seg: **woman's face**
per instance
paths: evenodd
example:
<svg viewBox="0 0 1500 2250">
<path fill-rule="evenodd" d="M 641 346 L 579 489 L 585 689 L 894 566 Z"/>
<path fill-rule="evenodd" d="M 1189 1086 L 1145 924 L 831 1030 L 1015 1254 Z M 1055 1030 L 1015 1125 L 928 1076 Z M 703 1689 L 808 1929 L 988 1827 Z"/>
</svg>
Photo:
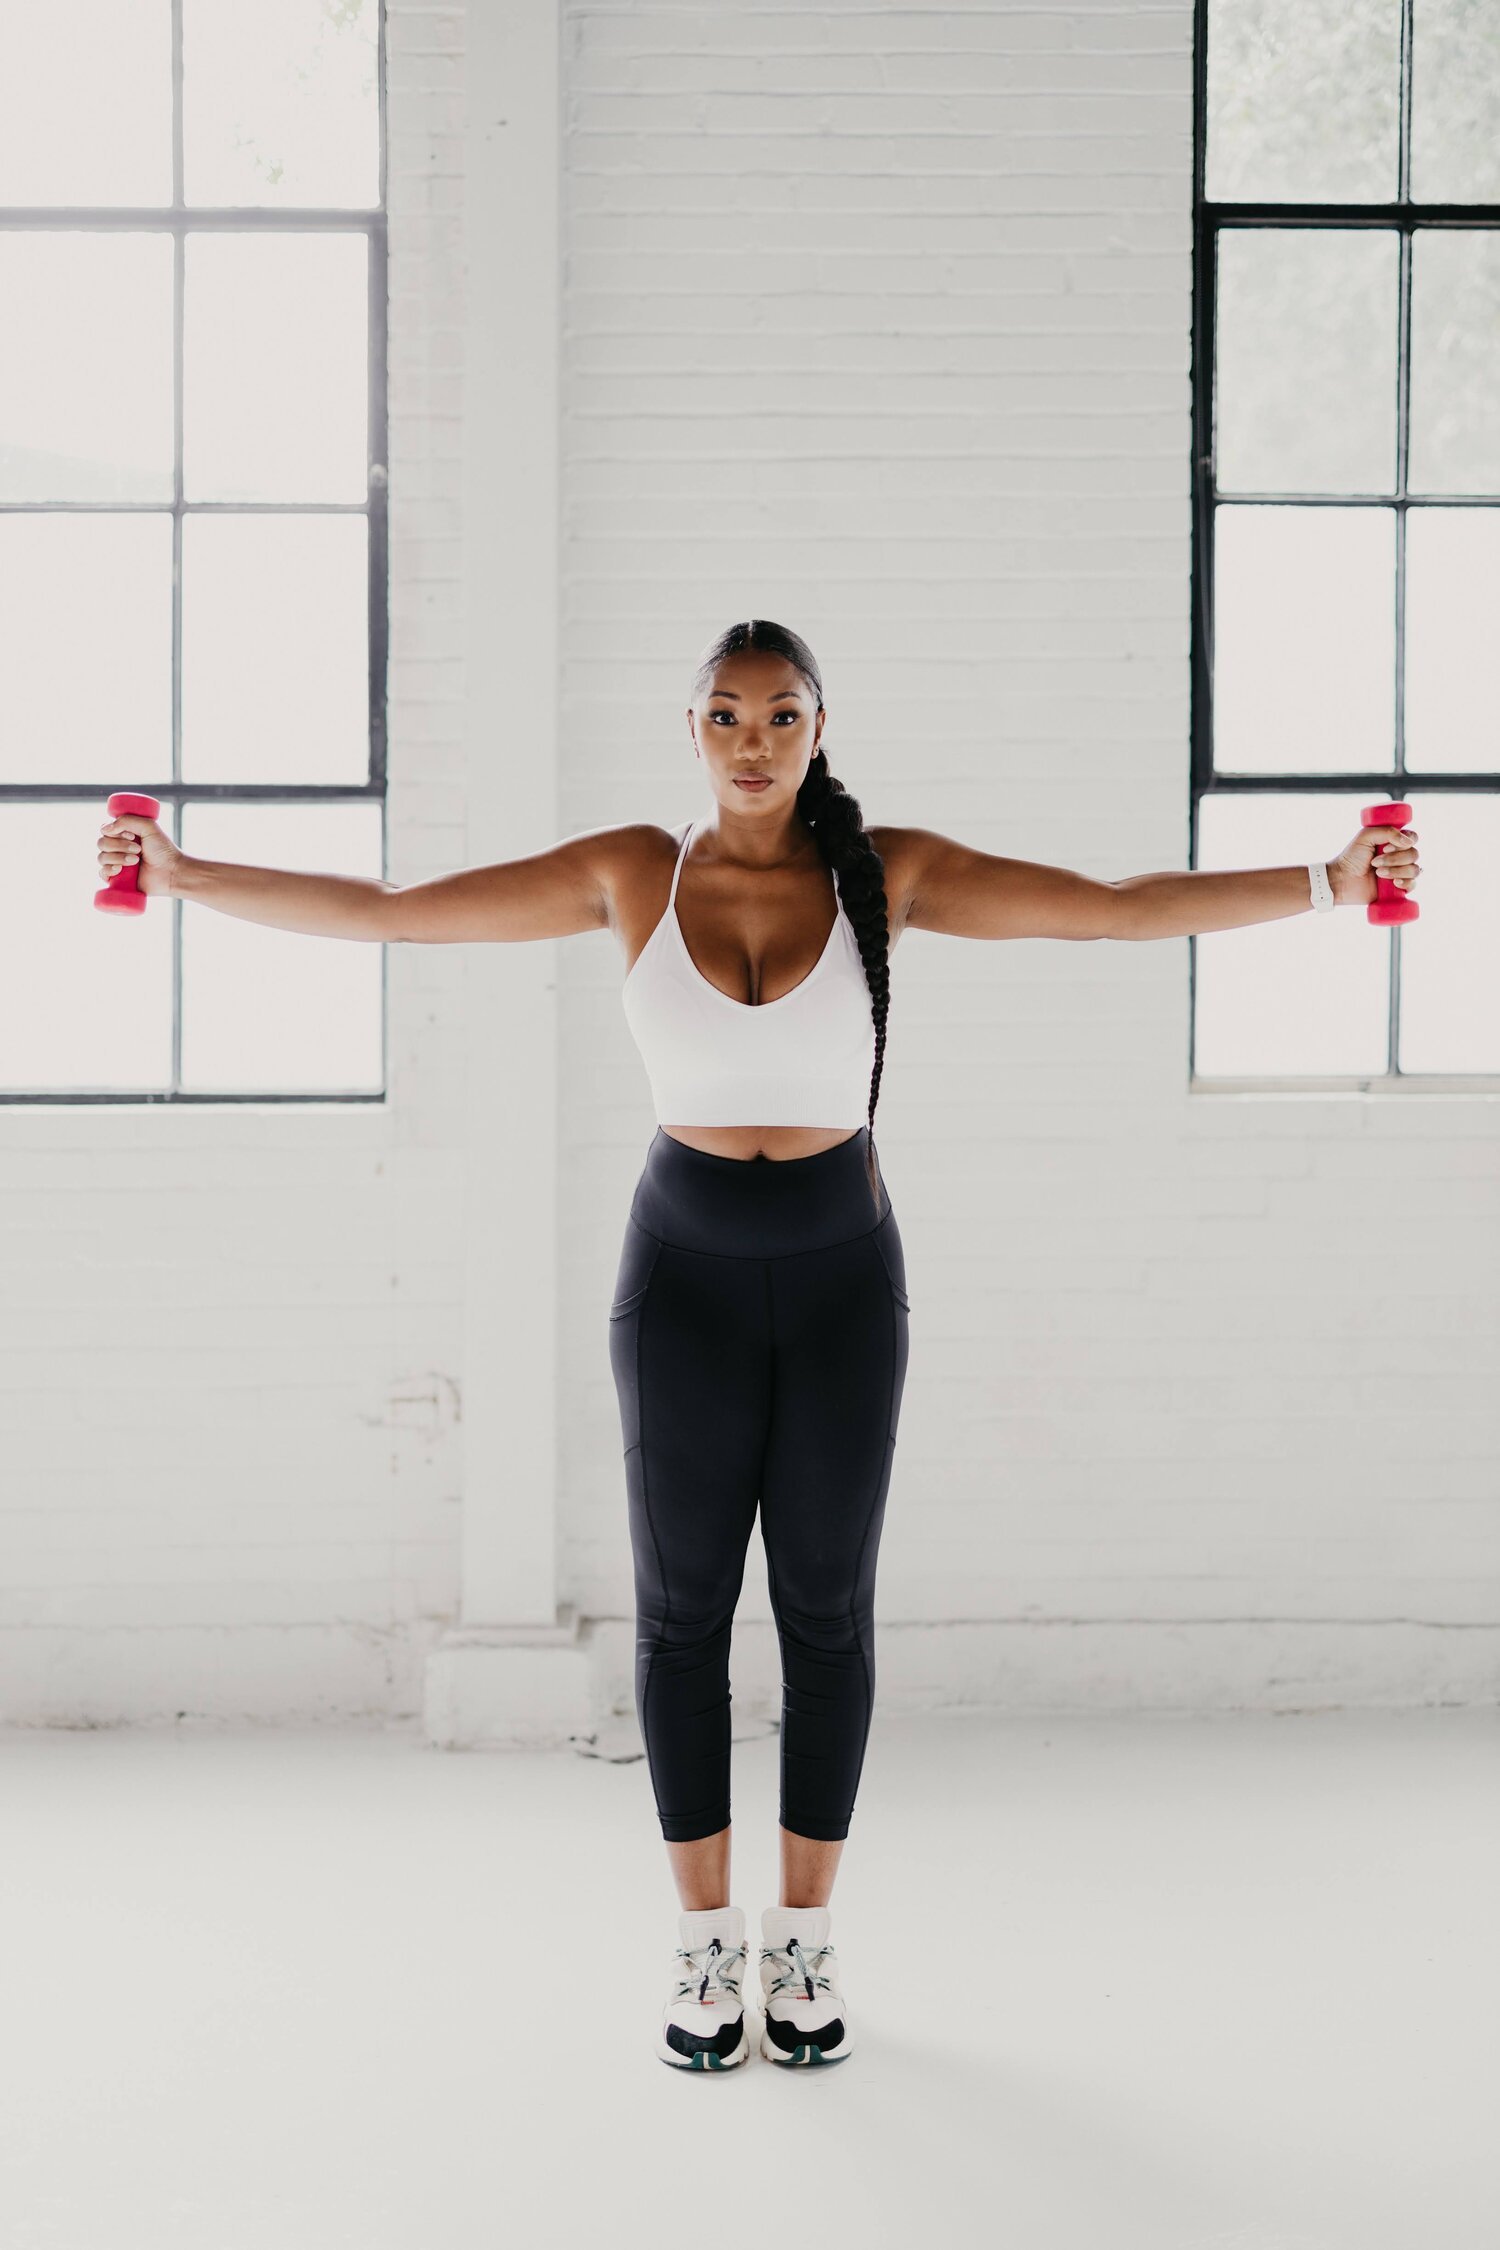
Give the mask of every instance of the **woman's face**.
<svg viewBox="0 0 1500 2250">
<path fill-rule="evenodd" d="M 786 659 L 766 651 L 742 651 L 717 665 L 709 687 L 688 711 L 689 726 L 719 802 L 740 811 L 754 804 L 782 812 L 794 802 L 818 745 L 825 716 L 804 676 Z M 763 787 L 743 786 L 743 781 L 766 776 Z"/>
</svg>

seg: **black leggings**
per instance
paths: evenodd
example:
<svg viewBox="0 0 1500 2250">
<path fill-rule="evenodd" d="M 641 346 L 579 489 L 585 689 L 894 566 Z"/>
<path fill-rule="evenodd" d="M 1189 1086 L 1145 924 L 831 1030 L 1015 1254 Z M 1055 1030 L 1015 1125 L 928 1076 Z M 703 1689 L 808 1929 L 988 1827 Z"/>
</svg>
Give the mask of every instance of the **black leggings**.
<svg viewBox="0 0 1500 2250">
<path fill-rule="evenodd" d="M 840 1144 L 802 1160 L 729 1159 L 694 1150 L 658 1128 L 633 1197 L 610 1317 L 610 1355 L 620 1406 L 636 1590 L 636 1700 L 663 1837 L 677 1842 L 711 1835 L 730 1824 L 730 1633 L 758 1504 L 782 1664 L 780 1822 L 790 1831 L 821 1840 L 847 1836 L 870 1725 L 874 1688 L 873 1607 L 876 1561 L 908 1355 L 908 1308 L 902 1239 L 882 1180 L 876 1208 L 866 1170 L 867 1126 Z"/>
</svg>

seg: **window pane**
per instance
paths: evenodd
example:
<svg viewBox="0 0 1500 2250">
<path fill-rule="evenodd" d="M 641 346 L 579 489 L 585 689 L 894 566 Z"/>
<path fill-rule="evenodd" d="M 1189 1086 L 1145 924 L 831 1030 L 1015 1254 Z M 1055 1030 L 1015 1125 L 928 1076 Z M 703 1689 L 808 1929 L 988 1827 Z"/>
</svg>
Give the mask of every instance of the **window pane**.
<svg viewBox="0 0 1500 2250">
<path fill-rule="evenodd" d="M 1391 493 L 1395 475 L 1398 236 L 1392 231 L 1277 229 L 1225 229 L 1218 237 L 1217 369 L 1215 440 L 1217 486 L 1223 492 Z"/>
<path fill-rule="evenodd" d="M 1412 508 L 1407 517 L 1405 716 L 1406 764 L 1430 770 L 1475 771 L 1500 768 L 1500 574 L 1500 513 L 1484 508 Z"/>
<path fill-rule="evenodd" d="M 190 234 L 185 245 L 184 415 L 185 493 L 192 500 L 365 501 L 368 491 L 367 239 L 362 233 L 246 234 Z"/>
<path fill-rule="evenodd" d="M 1412 192 L 1415 200 L 1426 202 L 1500 201 L 1500 24 L 1493 0 L 1418 0 L 1414 10 L 1414 64 L 1412 76 Z"/>
<path fill-rule="evenodd" d="M 1390 945 L 1385 933 L 1369 926 L 1362 912 L 1341 908 L 1328 915 L 1308 913 L 1242 928 L 1202 933 L 1195 937 L 1195 1075 L 1369 1075 L 1387 1069 Z M 1199 804 L 1199 867 L 1220 869 L 1303 864 L 1335 855 L 1358 830 L 1364 797 L 1302 792 L 1279 796 L 1258 793 L 1205 795 Z"/>
<path fill-rule="evenodd" d="M 100 778 L 114 788 L 116 775 L 139 777 L 142 784 L 171 774 L 171 518 L 166 514 L 0 513 L 0 780 L 36 782 Z"/>
<path fill-rule="evenodd" d="M 173 487 L 172 242 L 168 234 L 49 231 L 0 233 L 0 303 L 4 308 L 5 348 L 0 354 L 0 499 L 171 501 Z"/>
<path fill-rule="evenodd" d="M 172 197 L 171 58 L 171 0 L 0 0 L 0 205 L 169 205 Z"/>
<path fill-rule="evenodd" d="M 1394 764 L 1395 516 L 1384 508 L 1271 507 L 1234 505 L 1218 507 L 1215 515 L 1213 693 L 1214 763 L 1219 771 L 1366 771 Z"/>
<path fill-rule="evenodd" d="M 1410 487 L 1418 492 L 1479 494 L 1500 493 L 1500 231 L 1420 229 L 1413 235 Z"/>
<path fill-rule="evenodd" d="M 1420 801 L 1411 798 L 1422 872 L 1416 890 L 1423 909 L 1419 922 L 1402 927 L 1400 1065 L 1405 1072 L 1500 1072 L 1500 933 L 1493 901 L 1496 859 L 1500 851 L 1500 796 L 1436 794 Z"/>
<path fill-rule="evenodd" d="M 1210 0 L 1207 58 L 1207 196 L 1212 200 L 1395 201 L 1398 187 L 1397 125 L 1400 82 L 1400 0 Z"/>
<path fill-rule="evenodd" d="M 368 519 L 362 515 L 197 515 L 185 517 L 183 541 L 183 775 L 189 781 L 363 783 L 369 772 L 368 602 Z"/>
<path fill-rule="evenodd" d="M 137 1092 L 163 1089 L 171 1083 L 171 903 L 154 897 L 137 917 L 100 913 L 91 902 L 102 881 L 97 864 L 97 833 L 106 816 L 105 790 L 97 803 L 31 805 L 11 803 L 5 807 L 7 879 L 0 889 L 0 955 L 11 968 L 0 981 L 0 1088 L 9 1092 Z M 30 974 L 15 973 L 17 963 L 28 963 Z"/>
<path fill-rule="evenodd" d="M 254 0 L 254 6 L 225 7 L 222 0 L 184 0 L 184 189 L 189 204 L 375 207 L 378 202 L 377 0 Z"/>
<path fill-rule="evenodd" d="M 319 937 L 275 929 L 199 908 L 183 906 L 183 1084 L 188 1091 L 364 1093 L 380 1091 L 383 946 L 369 941 Z M 289 807 L 239 804 L 191 804 L 183 808 L 183 847 L 192 856 L 261 866 L 381 878 L 383 871 L 381 807 L 365 803 Z"/>
</svg>

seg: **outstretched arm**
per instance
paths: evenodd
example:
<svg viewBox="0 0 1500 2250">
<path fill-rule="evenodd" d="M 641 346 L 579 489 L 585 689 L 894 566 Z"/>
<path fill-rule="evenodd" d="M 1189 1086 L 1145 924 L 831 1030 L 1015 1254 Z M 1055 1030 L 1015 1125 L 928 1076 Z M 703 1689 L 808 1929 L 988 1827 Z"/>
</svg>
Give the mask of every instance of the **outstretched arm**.
<svg viewBox="0 0 1500 2250">
<path fill-rule="evenodd" d="M 107 880 L 126 864 L 139 865 L 139 887 L 145 894 L 177 896 L 262 925 L 304 934 L 380 942 L 446 943 L 555 937 L 612 925 L 615 878 L 623 859 L 646 836 L 660 836 L 642 824 L 592 830 L 516 860 L 468 869 L 400 887 L 386 881 L 193 858 L 182 853 L 155 821 L 139 815 L 120 815 L 102 825 L 98 845 L 98 869 Z"/>
<path fill-rule="evenodd" d="M 427 943 L 506 941 L 558 937 L 611 926 L 613 878 L 618 853 L 638 831 L 618 826 L 584 832 L 543 850 L 513 860 L 458 871 L 397 889 L 388 904 L 385 936 L 392 941 Z"/>
<path fill-rule="evenodd" d="M 1227 870 L 1162 871 L 1102 882 L 1061 867 L 987 854 L 929 830 L 890 828 L 871 832 L 887 866 L 887 894 L 893 932 L 908 927 L 967 937 L 1143 940 L 1248 926 L 1313 910 L 1306 865 Z M 1335 904 L 1366 903 L 1376 895 L 1372 859 L 1380 851 L 1379 872 L 1409 890 L 1418 872 L 1415 829 L 1364 828 L 1328 867 Z"/>
</svg>

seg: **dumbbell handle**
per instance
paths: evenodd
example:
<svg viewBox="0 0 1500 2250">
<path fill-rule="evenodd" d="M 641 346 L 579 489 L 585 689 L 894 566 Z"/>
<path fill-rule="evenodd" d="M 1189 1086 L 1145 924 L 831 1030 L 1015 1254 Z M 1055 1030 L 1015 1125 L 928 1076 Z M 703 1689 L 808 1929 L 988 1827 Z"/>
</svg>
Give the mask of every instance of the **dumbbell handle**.
<svg viewBox="0 0 1500 2250">
<path fill-rule="evenodd" d="M 145 894 L 139 890 L 137 879 L 139 862 L 124 864 L 94 896 L 95 907 L 106 912 L 137 914 L 144 912 L 148 902 Z M 136 812 L 156 821 L 161 809 L 159 801 L 147 794 L 127 791 L 114 793 L 108 798 L 106 809 L 111 819 Z"/>
</svg>

